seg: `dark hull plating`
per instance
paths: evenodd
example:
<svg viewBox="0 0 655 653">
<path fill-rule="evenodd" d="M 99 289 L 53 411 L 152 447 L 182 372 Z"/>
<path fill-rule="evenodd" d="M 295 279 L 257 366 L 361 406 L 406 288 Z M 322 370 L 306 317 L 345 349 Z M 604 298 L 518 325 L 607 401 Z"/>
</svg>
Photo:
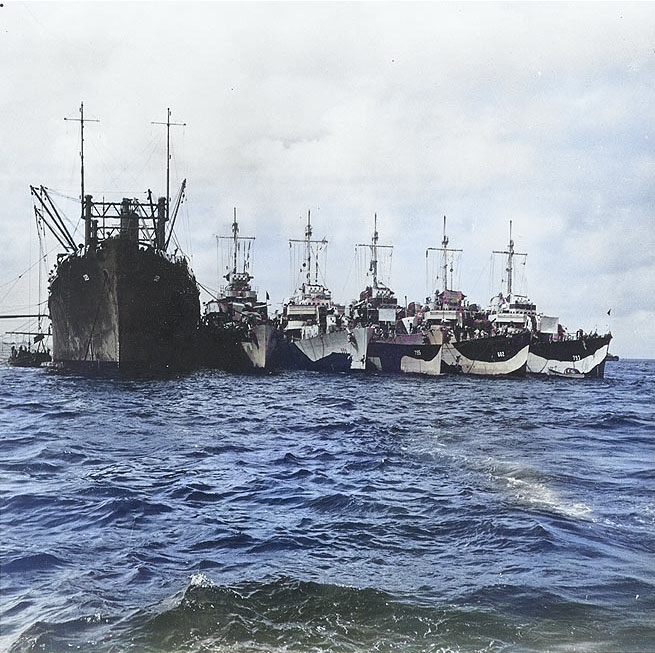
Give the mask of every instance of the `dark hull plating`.
<svg viewBox="0 0 655 653">
<path fill-rule="evenodd" d="M 584 336 L 573 340 L 551 340 L 546 336 L 534 335 L 530 344 L 528 360 L 528 372 L 535 374 L 545 374 L 562 373 L 570 367 L 587 377 L 603 377 L 611 338 L 611 334 L 601 335 Z"/>
<path fill-rule="evenodd" d="M 272 371 L 278 368 L 280 363 L 280 336 L 276 328 L 271 324 L 261 324 L 249 329 L 233 326 L 205 324 L 201 327 L 201 333 L 199 353 L 200 362 L 203 367 L 218 369 L 234 372 Z"/>
<path fill-rule="evenodd" d="M 85 373 L 113 373 L 144 374 L 188 371 L 196 365 L 197 333 L 200 310 L 197 285 L 184 259 L 174 259 L 152 248 L 139 247 L 137 243 L 118 238 L 110 238 L 103 241 L 97 250 L 90 250 L 82 255 L 72 255 L 60 262 L 50 286 L 49 305 L 53 335 L 53 361 L 56 368 Z"/>
<path fill-rule="evenodd" d="M 363 327 L 356 327 L 351 330 L 342 329 L 305 338 L 297 339 L 281 338 L 280 360 L 281 366 L 286 369 L 300 369 L 314 371 L 345 372 L 366 369 L 367 348 L 369 343 L 370 329 Z"/>
<path fill-rule="evenodd" d="M 281 363 L 283 368 L 288 369 L 329 372 L 350 372 L 352 363 L 352 357 L 349 353 L 341 352 L 331 352 L 315 360 L 313 360 L 309 357 L 292 342 L 284 340 L 281 343 Z"/>
<path fill-rule="evenodd" d="M 431 335 L 421 333 L 411 334 L 403 334 L 387 338 L 380 338 L 372 337 L 368 345 L 367 369 L 393 373 L 417 373 L 431 375 L 441 375 L 441 333 L 435 330 Z"/>
<path fill-rule="evenodd" d="M 526 373 L 528 354 L 531 334 L 527 331 L 513 335 L 501 335 L 448 343 L 444 344 L 442 355 L 442 370 L 447 373 L 461 373 L 488 376 L 521 376 Z"/>
</svg>

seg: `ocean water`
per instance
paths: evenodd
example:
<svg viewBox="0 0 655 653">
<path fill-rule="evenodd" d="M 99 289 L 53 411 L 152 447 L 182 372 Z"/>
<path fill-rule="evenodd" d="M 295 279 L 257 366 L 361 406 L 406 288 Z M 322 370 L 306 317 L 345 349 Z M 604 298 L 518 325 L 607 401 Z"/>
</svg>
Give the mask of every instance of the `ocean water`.
<svg viewBox="0 0 655 653">
<path fill-rule="evenodd" d="M 493 379 L 304 373 L 243 376 L 210 371 L 172 380 L 130 381 L 91 379 L 0 366 L 0 651 L 152 652 L 565 651 L 604 652 L 655 651 L 655 361 L 621 361 L 607 363 L 606 379 Z"/>
</svg>

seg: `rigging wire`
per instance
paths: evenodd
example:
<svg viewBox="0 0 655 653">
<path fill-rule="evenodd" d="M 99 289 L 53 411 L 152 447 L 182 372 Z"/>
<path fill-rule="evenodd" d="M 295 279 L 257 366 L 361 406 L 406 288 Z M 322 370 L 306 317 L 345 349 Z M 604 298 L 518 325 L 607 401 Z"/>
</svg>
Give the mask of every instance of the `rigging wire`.
<svg viewBox="0 0 655 653">
<path fill-rule="evenodd" d="M 186 243 L 184 247 L 181 246 L 178 238 L 178 245 L 183 252 L 188 252 L 187 256 L 191 259 L 193 255 L 192 249 L 191 230 L 189 213 L 188 208 L 188 202 L 185 201 L 187 193 L 185 189 L 184 197 L 182 199 L 182 209 L 184 218 L 183 223 L 183 231 L 185 235 L 184 239 Z M 178 158 L 175 154 L 176 148 L 175 142 L 171 142 L 170 148 L 171 150 L 171 159 L 173 163 L 174 172 L 177 179 L 183 178 L 186 179 L 187 175 L 181 174 L 178 169 Z M 185 124 L 182 125 L 182 145 L 180 149 L 182 150 L 182 161 L 186 161 L 184 155 L 186 140 L 186 133 Z M 188 166 L 185 171 L 188 172 Z"/>
<path fill-rule="evenodd" d="M 77 205 L 79 205 L 79 199 L 48 187 L 42 187 L 46 190 L 49 201 L 56 210 L 57 216 L 66 227 L 73 238 L 77 235 L 78 231 L 83 220 L 81 214 L 74 220 L 68 217 L 68 215 L 57 206 L 54 201 L 52 195 L 73 202 Z"/>
<path fill-rule="evenodd" d="M 348 296 L 350 289 L 351 278 L 354 269 L 356 272 L 356 252 L 350 260 L 350 263 L 346 273 L 346 275 L 341 291 L 342 296 Z M 357 295 L 355 294 L 353 297 Z"/>
</svg>

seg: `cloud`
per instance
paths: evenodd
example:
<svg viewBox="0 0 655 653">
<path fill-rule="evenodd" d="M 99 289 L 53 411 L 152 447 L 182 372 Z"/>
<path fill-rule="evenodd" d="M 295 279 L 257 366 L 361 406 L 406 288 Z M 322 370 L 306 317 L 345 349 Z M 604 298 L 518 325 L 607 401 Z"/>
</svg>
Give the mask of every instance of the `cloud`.
<svg viewBox="0 0 655 653">
<path fill-rule="evenodd" d="M 0 161 L 0 262 L 7 281 L 24 270 L 33 220 L 28 184 L 43 183 L 75 198 L 79 192 L 79 124 L 62 120 L 76 115 L 83 99 L 87 116 L 101 121 L 87 124 L 87 186 L 92 193 L 164 194 L 165 128 L 150 123 L 165 121 L 168 106 L 174 121 L 187 124 L 172 129 L 173 188 L 188 177 L 188 200 L 179 225 L 200 281 L 215 286 L 215 234 L 228 233 L 235 205 L 245 234 L 256 236 L 256 283 L 278 301 L 289 292 L 288 238 L 302 237 L 307 211 L 311 209 L 316 231 L 330 238 L 328 278 L 338 299 L 345 302 L 358 291 L 353 274 L 354 244 L 370 240 L 376 211 L 381 240 L 395 245 L 392 286 L 400 296 L 421 297 L 425 291 L 425 248 L 440 244 L 443 214 L 447 214 L 452 247 L 462 247 L 461 284 L 470 299 L 485 302 L 490 290 L 491 250 L 505 248 L 511 218 L 517 247 L 528 252 L 528 291 L 543 309 L 568 315 L 569 325 L 605 310 L 607 296 L 617 296 L 625 315 L 636 314 L 652 299 L 654 230 L 655 124 L 652 108 L 655 97 L 655 6 L 649 3 L 224 3 L 220 2 L 7 3 L 0 13 L 0 73 L 9 92 L 0 99 L 3 115 Z M 655 351 L 649 329 L 637 347 L 633 336 L 616 335 L 617 345 L 650 355 Z"/>
</svg>

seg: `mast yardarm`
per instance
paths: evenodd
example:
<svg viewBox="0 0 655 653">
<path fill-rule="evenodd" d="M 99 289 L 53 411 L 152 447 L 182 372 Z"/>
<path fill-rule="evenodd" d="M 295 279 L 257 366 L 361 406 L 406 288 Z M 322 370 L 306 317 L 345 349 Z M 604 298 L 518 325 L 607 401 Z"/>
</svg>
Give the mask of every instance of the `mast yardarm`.
<svg viewBox="0 0 655 653">
<path fill-rule="evenodd" d="M 167 220 L 170 220 L 170 161 L 171 157 L 170 152 L 170 126 L 186 126 L 186 123 L 179 123 L 171 122 L 171 111 L 169 107 L 167 110 L 167 122 L 159 122 L 153 121 L 151 124 L 166 125 L 167 129 L 167 154 L 166 177 L 166 208 L 167 206 L 166 216 Z"/>
<path fill-rule="evenodd" d="M 510 219 L 510 236 L 508 249 L 505 251 L 494 251 L 495 254 L 502 254 L 507 256 L 507 265 L 506 269 L 507 277 L 507 299 L 510 300 L 513 292 L 513 262 L 514 256 L 527 256 L 527 253 L 523 253 L 515 252 L 514 247 L 514 242 L 512 236 L 512 222 Z"/>
<path fill-rule="evenodd" d="M 325 238 L 318 240 L 312 240 L 313 231 L 311 224 L 311 212 L 308 210 L 307 224 L 305 228 L 305 237 L 303 240 L 289 239 L 290 247 L 293 243 L 304 244 L 304 255 L 303 268 L 306 270 L 305 275 L 305 283 L 308 285 L 318 285 L 319 267 L 319 257 L 320 249 L 325 247 L 328 242 Z M 312 279 L 312 245 L 317 246 L 314 258 L 314 273 Z"/>
<path fill-rule="evenodd" d="M 448 248 L 449 240 L 448 236 L 446 234 L 446 217 L 444 214 L 443 219 L 443 231 L 442 248 L 434 248 L 430 247 L 426 249 L 426 269 L 427 267 L 427 259 L 429 251 L 440 251 L 442 255 L 443 283 L 443 291 L 454 290 L 453 275 L 454 269 L 453 262 L 453 258 L 450 259 L 450 266 L 451 280 L 449 285 L 448 280 L 448 272 L 449 264 L 448 253 L 462 252 L 462 249 L 454 249 Z"/>
</svg>

